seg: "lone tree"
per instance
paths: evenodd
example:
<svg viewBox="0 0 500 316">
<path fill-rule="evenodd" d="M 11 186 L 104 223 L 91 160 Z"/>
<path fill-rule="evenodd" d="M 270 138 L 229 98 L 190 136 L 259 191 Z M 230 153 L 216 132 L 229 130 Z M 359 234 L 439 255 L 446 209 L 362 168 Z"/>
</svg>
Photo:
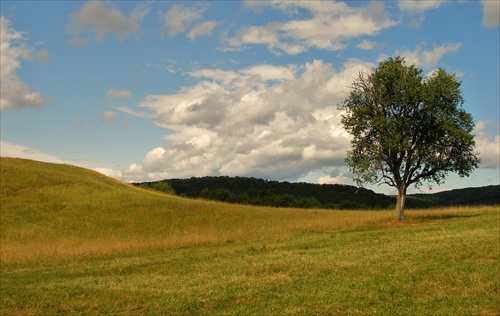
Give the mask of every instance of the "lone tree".
<svg viewBox="0 0 500 316">
<path fill-rule="evenodd" d="M 379 63 L 378 67 L 368 74 L 361 72 L 354 81 L 349 97 L 338 108 L 343 111 L 342 122 L 345 128 L 353 137 L 351 142 L 352 148 L 347 154 L 346 161 L 352 172 L 357 175 L 356 181 L 360 184 L 372 183 L 384 183 L 398 190 L 395 217 L 400 220 L 404 219 L 404 212 L 407 188 L 411 185 L 420 186 L 425 182 L 441 184 L 449 172 L 458 173 L 460 177 L 469 176 L 474 169 L 478 167 L 480 160 L 473 151 L 475 146 L 473 130 L 474 126 L 472 116 L 462 109 L 463 99 L 459 82 L 454 74 L 448 74 L 442 69 L 438 69 L 426 77 L 422 76 L 422 70 L 413 65 L 407 66 L 403 57 L 393 57 Z"/>
</svg>

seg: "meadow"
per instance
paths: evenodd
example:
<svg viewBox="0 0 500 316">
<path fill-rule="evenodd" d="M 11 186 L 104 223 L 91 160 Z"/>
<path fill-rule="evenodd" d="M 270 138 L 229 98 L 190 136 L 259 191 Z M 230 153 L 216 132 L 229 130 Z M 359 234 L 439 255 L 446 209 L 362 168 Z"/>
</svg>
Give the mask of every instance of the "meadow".
<svg viewBox="0 0 500 316">
<path fill-rule="evenodd" d="M 111 315 L 207 315 L 336 315 L 499 315 L 500 308 L 500 206 L 464 207 L 407 211 L 408 219 L 402 223 L 393 220 L 393 211 L 349 211 L 265 208 L 187 199 L 145 190 L 118 182 L 91 171 L 67 165 L 50 164 L 18 159 L 1 158 L 0 285 L 1 312 L 5 315 L 52 315 L 56 314 Z"/>
</svg>

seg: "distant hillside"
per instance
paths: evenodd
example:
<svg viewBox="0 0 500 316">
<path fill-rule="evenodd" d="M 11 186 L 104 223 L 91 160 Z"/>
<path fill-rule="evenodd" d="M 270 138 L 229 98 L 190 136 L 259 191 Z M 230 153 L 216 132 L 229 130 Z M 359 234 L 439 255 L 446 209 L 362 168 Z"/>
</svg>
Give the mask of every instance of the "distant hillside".
<svg viewBox="0 0 500 316">
<path fill-rule="evenodd" d="M 439 207 L 445 206 L 466 205 L 496 205 L 500 204 L 500 185 L 492 185 L 490 186 L 458 189 L 431 194 L 417 194 L 409 195 L 407 199 L 407 204 L 408 208 Z"/>
<path fill-rule="evenodd" d="M 220 176 L 220 177 L 209 176 L 200 178 L 194 177 L 187 179 L 169 179 L 161 181 L 135 184 L 141 186 L 151 188 L 157 187 L 162 183 L 167 184 L 174 190 L 176 194 L 195 198 L 199 197 L 233 203 L 282 207 L 317 208 L 348 209 L 387 209 L 395 205 L 395 198 L 382 194 L 378 194 L 370 190 L 347 185 L 329 184 L 321 185 L 301 182 L 301 183 L 280 182 L 253 178 Z"/>
<path fill-rule="evenodd" d="M 376 193 L 370 190 L 347 185 L 300 183 L 281 182 L 252 178 L 219 176 L 221 177 L 208 176 L 206 177 L 194 177 L 187 179 L 167 179 L 162 181 L 139 183 L 135 185 L 194 198 L 202 198 L 240 204 L 283 207 L 347 209 L 387 209 L 395 206 L 395 197 Z M 407 208 L 421 208 L 460 205 L 495 205 L 500 204 L 500 185 L 475 188 L 460 189 L 431 194 L 415 194 L 407 196 Z"/>
</svg>

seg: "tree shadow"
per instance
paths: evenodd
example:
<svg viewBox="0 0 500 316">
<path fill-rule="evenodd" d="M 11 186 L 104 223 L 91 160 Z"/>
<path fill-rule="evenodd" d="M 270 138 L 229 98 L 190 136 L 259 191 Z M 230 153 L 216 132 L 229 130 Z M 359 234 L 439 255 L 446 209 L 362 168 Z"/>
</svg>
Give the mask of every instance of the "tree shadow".
<svg viewBox="0 0 500 316">
<path fill-rule="evenodd" d="M 434 214 L 430 215 L 425 215 L 419 216 L 417 215 L 413 217 L 414 219 L 425 220 L 443 220 L 457 218 L 468 218 L 480 216 L 482 214 Z"/>
</svg>

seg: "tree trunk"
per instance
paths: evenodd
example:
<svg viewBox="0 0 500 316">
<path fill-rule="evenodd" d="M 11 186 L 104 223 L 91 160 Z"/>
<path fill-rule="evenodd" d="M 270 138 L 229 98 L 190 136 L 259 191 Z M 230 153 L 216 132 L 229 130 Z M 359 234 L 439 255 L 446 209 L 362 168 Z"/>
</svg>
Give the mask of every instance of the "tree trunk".
<svg viewBox="0 0 500 316">
<path fill-rule="evenodd" d="M 395 218 L 400 221 L 404 219 L 404 213 L 406 198 L 406 186 L 407 185 L 403 184 L 398 188 L 398 193 L 396 206 L 395 213 Z"/>
</svg>

